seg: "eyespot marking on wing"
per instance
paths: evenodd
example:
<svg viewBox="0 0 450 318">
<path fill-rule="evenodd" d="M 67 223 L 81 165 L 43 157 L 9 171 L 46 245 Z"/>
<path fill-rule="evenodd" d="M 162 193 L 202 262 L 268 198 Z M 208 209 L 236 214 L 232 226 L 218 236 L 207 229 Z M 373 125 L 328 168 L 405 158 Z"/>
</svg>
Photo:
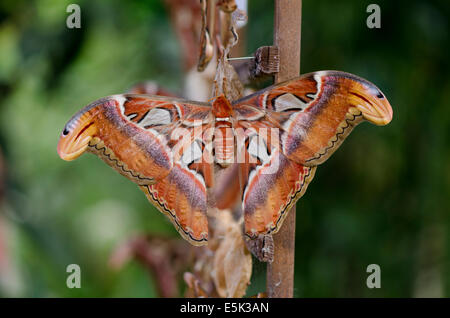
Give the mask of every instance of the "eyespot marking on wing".
<svg viewBox="0 0 450 318">
<path fill-rule="evenodd" d="M 302 111 L 307 107 L 308 103 L 297 96 L 293 94 L 289 93 L 284 94 L 277 97 L 272 100 L 273 108 L 277 111 L 279 112 L 289 110 L 297 110 Z"/>
<path fill-rule="evenodd" d="M 129 120 L 131 121 L 139 115 L 138 113 L 132 113 L 127 116 L 128 120 Z"/>
<path fill-rule="evenodd" d="M 201 148 L 197 141 L 194 141 L 189 147 L 183 154 L 181 158 L 181 162 L 185 165 L 187 166 L 193 162 L 194 162 L 202 158 L 203 153 Z"/>
<path fill-rule="evenodd" d="M 254 157 L 259 159 L 264 163 L 268 162 L 270 158 L 269 159 L 269 154 L 267 148 L 267 146 L 262 138 L 258 138 L 258 137 L 259 136 L 255 135 L 250 137 L 249 143 L 247 151 Z"/>
<path fill-rule="evenodd" d="M 144 115 L 140 120 L 138 124 L 140 127 L 147 128 L 152 126 L 167 125 L 171 123 L 171 120 L 170 111 L 166 109 L 158 108 L 153 108 Z"/>
</svg>

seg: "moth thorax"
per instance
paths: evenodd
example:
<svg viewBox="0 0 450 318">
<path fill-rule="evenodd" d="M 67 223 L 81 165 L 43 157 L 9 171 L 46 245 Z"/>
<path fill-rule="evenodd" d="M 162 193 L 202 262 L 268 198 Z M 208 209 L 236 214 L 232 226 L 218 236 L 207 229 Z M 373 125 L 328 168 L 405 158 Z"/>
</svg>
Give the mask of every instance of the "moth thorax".
<svg viewBox="0 0 450 318">
<path fill-rule="evenodd" d="M 215 162 L 224 168 L 228 166 L 234 162 L 235 142 L 235 138 L 233 129 L 228 122 L 224 122 L 223 124 L 219 124 L 216 128 L 214 132 L 213 144 L 214 148 L 215 158 Z"/>
<path fill-rule="evenodd" d="M 223 95 L 220 95 L 213 101 L 212 106 L 212 113 L 216 118 L 224 118 L 229 117 L 233 115 L 233 109 L 230 103 L 227 98 Z"/>
</svg>

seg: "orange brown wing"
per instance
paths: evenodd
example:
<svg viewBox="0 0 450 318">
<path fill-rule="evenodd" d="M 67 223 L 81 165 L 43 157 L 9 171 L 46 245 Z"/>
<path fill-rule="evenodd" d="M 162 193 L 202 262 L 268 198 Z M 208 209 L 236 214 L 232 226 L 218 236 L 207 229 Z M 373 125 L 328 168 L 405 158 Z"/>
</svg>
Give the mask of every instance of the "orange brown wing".
<svg viewBox="0 0 450 318">
<path fill-rule="evenodd" d="M 365 120 L 378 125 L 385 125 L 392 120 L 392 108 L 382 92 L 374 84 L 352 74 L 335 71 L 322 71 L 304 75 L 298 78 L 268 88 L 235 102 L 234 106 L 237 113 L 237 117 L 248 125 L 260 125 L 264 123 L 280 130 L 280 143 L 281 151 L 290 159 L 296 162 L 310 166 L 321 164 L 336 150 L 356 125 Z"/>
<path fill-rule="evenodd" d="M 140 186 L 152 203 L 162 212 L 168 215 L 182 236 L 196 245 L 206 244 L 208 236 L 208 226 L 206 216 L 206 189 L 213 184 L 212 161 L 203 160 L 212 156 L 203 146 L 209 142 L 206 132 L 211 125 L 212 119 L 210 112 L 211 107 L 207 104 L 194 103 L 170 97 L 126 94 L 112 96 L 98 100 L 78 112 L 65 126 L 58 144 L 58 153 L 64 160 L 73 160 L 86 151 L 96 154 L 115 170 Z"/>
<path fill-rule="evenodd" d="M 243 136 L 236 139 L 247 140 L 237 145 L 243 155 L 235 174 L 239 173 L 240 191 L 234 193 L 240 197 L 244 214 L 246 235 L 253 238 L 261 234 L 274 233 L 278 231 L 288 210 L 304 193 L 315 172 L 316 166 L 329 158 L 355 126 L 364 120 L 383 126 L 392 120 L 392 109 L 388 101 L 376 86 L 365 80 L 348 73 L 333 71 L 322 71 L 304 75 L 296 79 L 270 87 L 233 103 L 236 123 L 234 129 Z M 227 199 L 223 201 L 216 199 L 223 208 L 233 200 Z M 237 180 L 237 176 L 228 176 L 229 180 Z"/>
</svg>

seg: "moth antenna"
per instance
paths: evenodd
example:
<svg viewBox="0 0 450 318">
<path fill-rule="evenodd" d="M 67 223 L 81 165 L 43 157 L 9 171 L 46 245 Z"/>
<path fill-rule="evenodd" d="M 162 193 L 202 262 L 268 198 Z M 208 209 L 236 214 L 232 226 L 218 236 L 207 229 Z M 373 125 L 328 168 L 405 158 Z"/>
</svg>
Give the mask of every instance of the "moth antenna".
<svg viewBox="0 0 450 318">
<path fill-rule="evenodd" d="M 224 76 L 222 81 L 223 85 L 223 91 L 222 93 L 226 94 L 224 93 L 227 92 L 227 84 L 226 77 Z"/>
<path fill-rule="evenodd" d="M 214 99 L 218 96 L 219 86 L 217 80 L 214 80 L 214 84 L 215 88 L 214 93 L 215 97 L 214 95 L 210 100 L 207 101 L 209 102 Z"/>
<path fill-rule="evenodd" d="M 211 98 L 207 100 L 207 103 L 209 103 L 218 97 L 219 96 L 213 96 L 215 97 L 211 97 Z"/>
</svg>

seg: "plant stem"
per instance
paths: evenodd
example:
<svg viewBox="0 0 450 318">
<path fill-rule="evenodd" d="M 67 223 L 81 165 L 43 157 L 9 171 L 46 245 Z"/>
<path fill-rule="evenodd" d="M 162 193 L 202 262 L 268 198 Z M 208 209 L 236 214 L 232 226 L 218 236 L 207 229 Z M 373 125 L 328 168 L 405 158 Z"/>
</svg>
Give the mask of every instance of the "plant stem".
<svg viewBox="0 0 450 318">
<path fill-rule="evenodd" d="M 279 71 L 275 76 L 275 83 L 282 82 L 300 75 L 300 51 L 301 29 L 301 16 L 302 0 L 275 0 L 274 31 L 274 45 L 279 47 L 280 67 Z M 278 233 L 273 236 L 274 242 L 274 259 L 272 263 L 268 263 L 267 268 L 267 291 L 268 297 L 275 298 L 293 298 L 294 276 L 295 242 L 295 217 L 296 207 L 293 206 L 286 217 L 282 227 Z"/>
</svg>

